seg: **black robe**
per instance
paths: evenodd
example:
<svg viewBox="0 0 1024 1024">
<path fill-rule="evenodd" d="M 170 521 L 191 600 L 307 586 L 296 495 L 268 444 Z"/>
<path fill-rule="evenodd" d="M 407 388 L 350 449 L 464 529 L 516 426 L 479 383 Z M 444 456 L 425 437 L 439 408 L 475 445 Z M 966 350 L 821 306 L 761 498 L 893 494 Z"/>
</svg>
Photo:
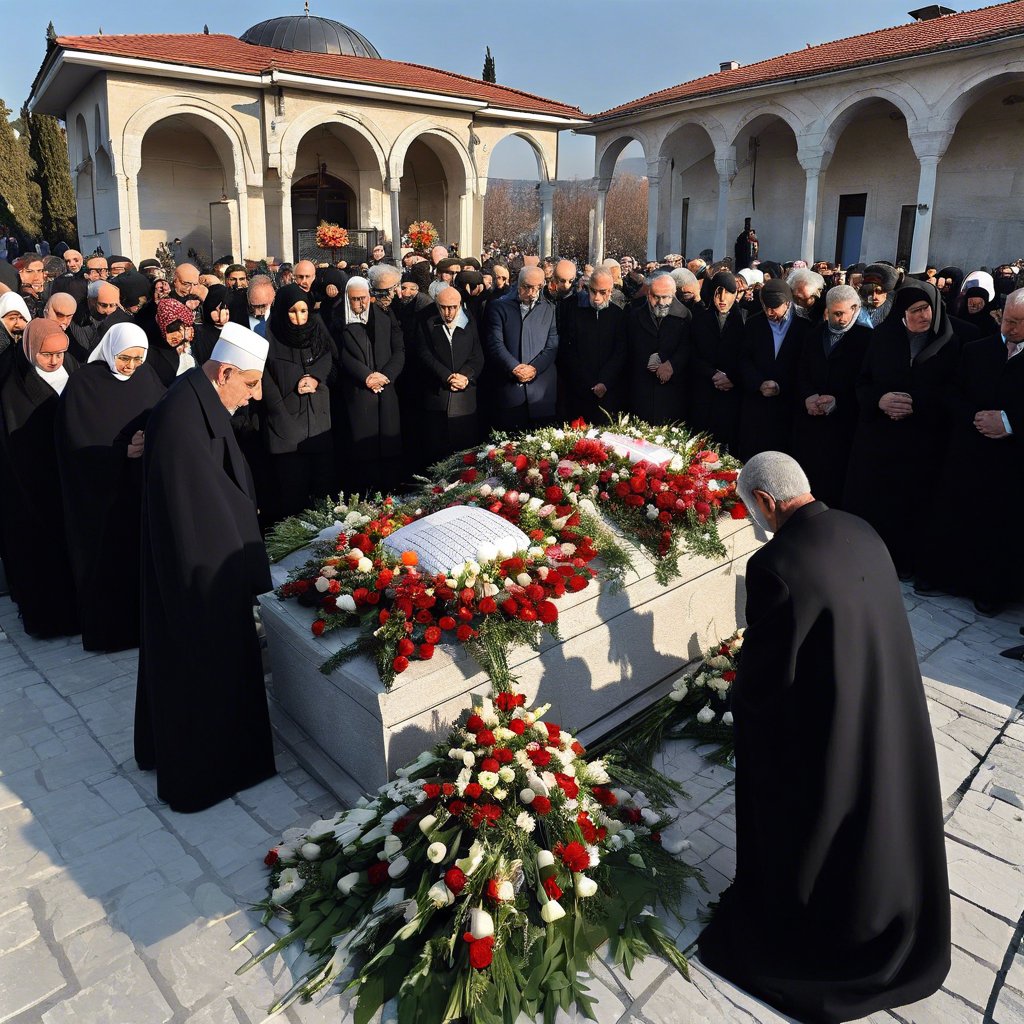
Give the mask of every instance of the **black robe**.
<svg viewBox="0 0 1024 1024">
<path fill-rule="evenodd" d="M 413 349 L 417 363 L 405 376 L 412 378 L 419 386 L 424 432 L 424 451 L 429 464 L 477 444 L 480 436 L 477 413 L 478 383 L 484 364 L 484 356 L 476 322 L 470 317 L 465 327 L 456 327 L 450 344 L 439 314 L 427 321 L 418 345 Z M 454 373 L 465 375 L 470 384 L 463 391 L 452 391 L 446 381 Z"/>
<path fill-rule="evenodd" d="M 789 326 L 776 356 L 771 326 L 764 314 L 760 313 L 749 318 L 746 322 L 739 367 L 741 397 L 740 401 L 739 456 L 745 461 L 761 451 L 772 450 L 789 453 L 792 443 L 792 428 L 796 407 L 796 369 L 804 339 L 811 329 L 811 323 L 793 314 Z M 763 396 L 758 389 L 765 380 L 774 380 L 779 386 L 779 393 L 770 397 Z"/>
<path fill-rule="evenodd" d="M 0 394 L 0 550 L 11 595 L 18 605 L 25 633 L 41 638 L 64 635 L 73 636 L 79 632 L 77 598 L 73 578 L 68 571 L 69 557 L 65 533 L 64 512 L 54 439 L 54 423 L 59 397 L 56 391 L 43 380 L 18 346 L 4 353 Z M 63 365 L 70 375 L 78 369 L 77 363 L 66 354 Z"/>
<path fill-rule="evenodd" d="M 847 1021 L 924 998 L 938 989 L 950 968 L 950 905 L 936 756 L 914 644 L 892 562 L 874 530 L 857 518 L 815 502 L 797 509 L 772 540 L 750 558 L 747 567 L 747 629 L 732 697 L 736 752 L 736 877 L 698 941 L 703 964 L 802 1022 Z"/>
<path fill-rule="evenodd" d="M 576 302 L 563 316 L 564 335 L 560 334 L 558 361 L 566 420 L 581 418 L 589 423 L 600 424 L 607 422 L 608 414 L 615 415 L 625 406 L 626 391 L 623 378 L 628 353 L 625 335 L 626 313 L 613 303 L 599 312 L 590 305 L 581 306 Z M 591 389 L 598 383 L 604 384 L 607 390 L 603 398 L 598 398 Z"/>
<path fill-rule="evenodd" d="M 625 315 L 625 332 L 627 351 L 625 373 L 628 383 L 628 411 L 653 426 L 682 421 L 686 413 L 686 381 L 691 355 L 691 315 L 683 304 L 674 298 L 667 314 L 659 323 L 653 316 L 646 300 L 628 310 Z M 674 370 L 671 378 L 663 385 L 648 367 L 649 358 L 656 353 L 663 362 L 668 361 Z"/>
<path fill-rule="evenodd" d="M 157 769 L 157 795 L 178 812 L 199 811 L 276 774 L 260 650 L 253 618 L 253 597 L 271 588 L 268 560 L 257 522 L 251 478 L 235 439 L 228 413 L 203 371 L 196 367 L 177 380 L 150 416 L 143 462 L 146 486 L 142 509 L 142 633 L 135 718 L 135 757 L 142 770 Z"/>
<path fill-rule="evenodd" d="M 688 425 L 695 431 L 711 434 L 716 441 L 735 453 L 738 442 L 740 400 L 739 363 L 744 338 L 745 312 L 735 303 L 721 328 L 715 307 L 701 310 L 693 316 L 693 354 L 689 376 Z M 719 371 L 724 372 L 733 384 L 732 390 L 723 391 L 714 386 L 711 378 Z"/>
<path fill-rule="evenodd" d="M 87 650 L 113 651 L 137 647 L 139 640 L 139 520 L 142 485 L 141 458 L 128 459 L 126 450 L 135 431 L 144 429 L 150 412 L 163 393 L 163 386 L 145 363 L 138 367 L 127 381 L 118 380 L 103 361 L 86 364 L 70 377 L 58 403 L 54 433 L 64 501 L 66 536 L 77 589 L 83 648 Z"/>
<path fill-rule="evenodd" d="M 827 327 L 824 323 L 812 330 L 803 343 L 797 368 L 797 389 L 791 453 L 807 473 L 814 495 L 835 509 L 842 505 L 850 453 L 859 417 L 856 385 L 872 334 L 872 329 L 856 322 L 830 350 Z M 812 395 L 831 395 L 837 400 L 833 411 L 825 416 L 809 415 L 804 401 Z"/>
</svg>

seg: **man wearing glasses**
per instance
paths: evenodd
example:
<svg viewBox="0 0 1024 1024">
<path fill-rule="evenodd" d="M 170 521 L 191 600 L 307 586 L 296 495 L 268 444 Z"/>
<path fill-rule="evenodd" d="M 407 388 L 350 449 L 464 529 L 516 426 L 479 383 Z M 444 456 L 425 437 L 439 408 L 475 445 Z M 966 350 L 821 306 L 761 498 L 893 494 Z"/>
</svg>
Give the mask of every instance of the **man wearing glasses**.
<svg viewBox="0 0 1024 1024">
<path fill-rule="evenodd" d="M 92 282 L 100 280 L 106 280 L 109 275 L 108 263 L 105 257 L 101 256 L 94 256 L 87 259 L 84 277 L 87 282 Z"/>
<path fill-rule="evenodd" d="M 367 273 L 371 298 L 378 309 L 382 311 L 389 311 L 401 280 L 400 275 L 396 268 L 388 264 L 380 263 L 370 267 Z"/>
</svg>

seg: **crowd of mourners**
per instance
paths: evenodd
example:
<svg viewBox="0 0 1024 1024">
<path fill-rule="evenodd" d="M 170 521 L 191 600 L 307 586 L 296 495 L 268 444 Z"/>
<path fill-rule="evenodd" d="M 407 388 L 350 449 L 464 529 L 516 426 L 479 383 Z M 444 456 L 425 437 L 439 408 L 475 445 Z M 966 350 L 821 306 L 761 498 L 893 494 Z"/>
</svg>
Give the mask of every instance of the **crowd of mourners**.
<svg viewBox="0 0 1024 1024">
<path fill-rule="evenodd" d="M 900 575 L 924 591 L 966 594 L 985 615 L 1020 597 L 1024 536 L 1011 524 L 993 529 L 1003 508 L 1012 516 L 1024 497 L 1024 294 L 1020 263 L 969 271 L 950 266 L 912 275 L 885 261 L 846 267 L 759 259 L 757 236 L 745 230 L 731 258 L 712 263 L 675 254 L 642 266 L 628 256 L 581 268 L 570 260 L 501 252 L 493 243 L 480 260 L 452 255 L 446 246 L 389 259 L 378 245 L 362 268 L 298 262 L 258 276 L 228 257 L 211 267 L 97 255 L 25 256 L 0 268 L 0 556 L 26 631 L 37 636 L 81 634 L 87 650 L 116 650 L 138 645 L 140 515 L 147 419 L 180 375 L 209 359 L 227 323 L 239 323 L 270 346 L 262 379 L 232 417 L 232 431 L 251 471 L 263 529 L 329 494 L 399 490 L 433 462 L 477 443 L 492 429 L 515 432 L 579 418 L 597 424 L 624 412 L 654 424 L 685 422 L 743 460 L 768 449 L 789 453 L 802 464 L 819 499 L 868 519 L 884 540 Z M 204 495 L 196 494 L 195 516 L 204 515 Z"/>
</svg>

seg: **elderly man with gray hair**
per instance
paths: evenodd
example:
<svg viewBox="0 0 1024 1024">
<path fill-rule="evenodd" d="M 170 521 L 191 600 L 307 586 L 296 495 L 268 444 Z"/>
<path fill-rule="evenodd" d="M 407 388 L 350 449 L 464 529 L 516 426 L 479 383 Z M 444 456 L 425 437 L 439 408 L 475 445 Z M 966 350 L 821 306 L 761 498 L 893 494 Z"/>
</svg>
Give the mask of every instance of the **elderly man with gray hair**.
<svg viewBox="0 0 1024 1024">
<path fill-rule="evenodd" d="M 677 268 L 671 271 L 671 276 L 675 282 L 677 299 L 693 314 L 703 308 L 701 298 L 701 284 L 694 273 L 685 268 Z"/>
<path fill-rule="evenodd" d="M 389 310 L 398 290 L 401 279 L 401 274 L 393 265 L 385 263 L 376 263 L 368 269 L 366 276 L 375 306 L 382 310 Z"/>
<path fill-rule="evenodd" d="M 791 271 L 786 279 L 793 293 L 793 307 L 795 315 L 814 324 L 819 323 L 823 317 L 825 280 L 821 275 L 806 268 L 799 268 Z"/>
<path fill-rule="evenodd" d="M 856 384 L 872 336 L 871 329 L 859 322 L 860 299 L 856 290 L 846 284 L 830 288 L 825 297 L 826 316 L 823 322 L 814 326 L 803 343 L 797 368 L 797 407 L 792 438 L 792 453 L 809 476 L 815 494 L 834 508 L 842 507 L 848 465 L 859 416 Z"/>
<path fill-rule="evenodd" d="M 742 658 L 732 692 L 736 758 L 736 878 L 698 940 L 701 963 L 797 1020 L 827 1022 L 850 1020 L 919 1000 L 938 990 L 950 967 L 950 907 L 937 762 L 920 671 L 896 572 L 883 542 L 865 521 L 816 501 L 798 464 L 786 454 L 768 450 L 753 457 L 741 471 L 737 486 L 753 517 L 775 535 L 749 559 L 746 569 L 746 627 Z"/>
</svg>

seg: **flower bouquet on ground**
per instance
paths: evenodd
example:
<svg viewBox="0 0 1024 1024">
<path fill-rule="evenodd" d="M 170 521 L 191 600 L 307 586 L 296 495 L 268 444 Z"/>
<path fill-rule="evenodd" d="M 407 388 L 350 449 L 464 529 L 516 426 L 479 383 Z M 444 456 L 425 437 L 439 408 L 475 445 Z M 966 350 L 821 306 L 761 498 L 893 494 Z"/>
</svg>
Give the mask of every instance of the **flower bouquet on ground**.
<svg viewBox="0 0 1024 1024">
<path fill-rule="evenodd" d="M 396 999 L 399 1024 L 464 1020 L 478 1024 L 513 1024 L 521 1013 L 548 1021 L 574 1005 L 592 1019 L 595 1011 L 582 974 L 589 960 L 606 941 L 613 959 L 629 973 L 634 962 L 653 950 L 686 974 L 686 962 L 653 913 L 656 902 L 672 908 L 695 871 L 673 857 L 686 844 L 669 830 L 671 819 L 642 793 L 615 787 L 610 763 L 585 759 L 582 746 L 571 734 L 543 718 L 547 708 L 526 709 L 524 695 L 508 691 L 474 705 L 444 743 L 406 767 L 372 799 L 304 829 L 290 830 L 266 858 L 271 874 L 264 922 L 276 914 L 288 922 L 289 932 L 244 964 L 239 973 L 293 942 L 301 942 L 314 963 L 270 1012 L 278 1012 L 298 998 L 308 1000 L 338 979 L 356 992 L 355 1022 L 362 1024 L 388 999 Z"/>
<path fill-rule="evenodd" d="M 407 231 L 407 237 L 410 245 L 414 250 L 427 251 L 438 243 L 439 236 L 437 230 L 431 222 L 424 220 L 411 223 Z"/>
<path fill-rule="evenodd" d="M 332 262 L 336 256 L 337 250 L 347 247 L 350 242 L 348 231 L 334 223 L 321 222 L 317 227 L 315 239 L 317 247 L 323 250 L 330 250 L 332 254 Z"/>
<path fill-rule="evenodd" d="M 640 719 L 632 724 L 622 743 L 630 758 L 640 765 L 650 765 L 656 752 L 666 740 L 690 738 L 717 746 L 707 759 L 717 764 L 732 765 L 734 752 L 733 715 L 729 709 L 731 689 L 737 674 L 744 633 L 742 628 L 707 650 L 697 671 L 686 674 L 674 681 L 672 691 L 655 705 Z"/>
</svg>

